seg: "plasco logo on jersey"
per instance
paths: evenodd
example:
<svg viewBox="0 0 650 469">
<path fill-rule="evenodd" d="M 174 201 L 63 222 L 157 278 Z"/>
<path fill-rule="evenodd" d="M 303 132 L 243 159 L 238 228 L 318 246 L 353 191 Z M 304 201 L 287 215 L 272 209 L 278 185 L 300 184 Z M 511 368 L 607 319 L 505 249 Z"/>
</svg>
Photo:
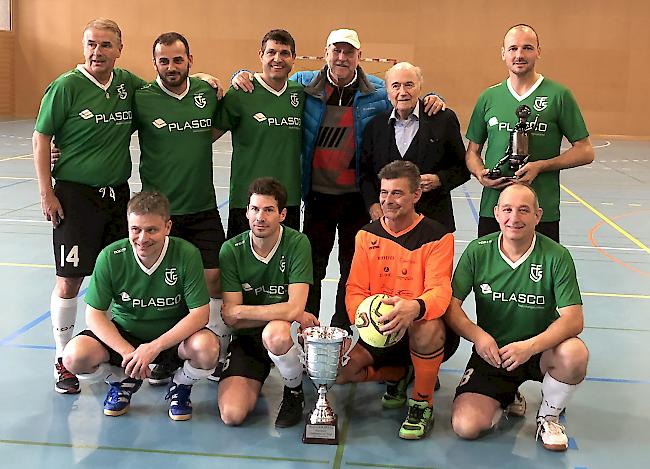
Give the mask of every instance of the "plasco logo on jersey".
<svg viewBox="0 0 650 469">
<path fill-rule="evenodd" d="M 286 294 L 287 290 L 287 285 L 262 285 L 264 286 L 256 287 L 254 290 L 255 295 L 261 294 L 278 295 L 282 295 Z"/>
<path fill-rule="evenodd" d="M 132 298 L 132 305 L 135 309 L 137 307 L 144 308 L 153 306 L 158 308 L 175 306 L 181 303 L 181 295 L 179 294 L 173 297 L 154 297 L 146 299 L 136 298 Z"/>
<path fill-rule="evenodd" d="M 94 117 L 96 124 L 103 123 L 126 123 L 132 121 L 132 111 L 119 111 L 109 114 L 93 114 L 93 112 L 88 109 L 85 109 L 78 114 L 83 120 L 88 120 Z"/>
<path fill-rule="evenodd" d="M 259 112 L 251 116 L 260 123 L 264 122 L 268 122 L 268 126 L 280 126 L 301 127 L 301 117 L 266 117 L 263 113 Z"/>
<path fill-rule="evenodd" d="M 541 306 L 545 305 L 545 297 L 542 295 L 538 295 L 523 293 L 515 293 L 507 294 L 503 292 L 493 291 L 488 283 L 480 285 L 481 292 L 486 295 L 491 295 L 492 301 L 506 303 L 511 302 L 515 302 L 522 305 Z"/>
<path fill-rule="evenodd" d="M 538 114 L 533 121 L 526 123 L 526 130 L 541 133 L 545 133 L 548 128 L 548 124 L 543 122 L 538 121 L 540 117 Z M 498 124 L 498 130 L 503 131 L 514 132 L 514 125 L 509 122 L 499 122 L 495 116 L 489 119 L 488 123 L 491 127 Z"/>
<path fill-rule="evenodd" d="M 211 118 L 199 119 L 195 119 L 183 122 L 174 122 L 166 123 L 162 118 L 158 118 L 152 121 L 152 125 L 158 129 L 166 127 L 170 133 L 176 131 L 209 129 L 212 127 Z"/>
</svg>

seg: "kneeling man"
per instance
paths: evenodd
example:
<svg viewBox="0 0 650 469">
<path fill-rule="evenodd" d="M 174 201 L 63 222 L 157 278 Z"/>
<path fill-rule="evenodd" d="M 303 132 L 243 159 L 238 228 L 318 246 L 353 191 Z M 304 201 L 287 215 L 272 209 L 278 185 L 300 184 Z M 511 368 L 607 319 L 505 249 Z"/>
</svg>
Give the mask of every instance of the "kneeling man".
<svg viewBox="0 0 650 469">
<path fill-rule="evenodd" d="M 542 402 L 537 414 L 537 437 L 541 437 L 544 448 L 561 452 L 568 448 L 568 439 L 563 426 L 558 423 L 560 414 L 586 374 L 588 351 L 585 345 L 577 336 L 583 329 L 582 303 L 573 260 L 567 249 L 534 230 L 543 215 L 533 188 L 522 184 L 513 184 L 502 191 L 494 211 L 501 231 L 473 240 L 462 254 L 453 277 L 453 296 L 445 320 L 454 331 L 474 344 L 473 352 L 457 389 L 452 411 L 452 426 L 457 435 L 466 439 L 474 439 L 493 427 L 505 409 L 515 402 L 521 416 L 525 411 L 525 400 L 517 392 L 519 385 L 528 380 L 542 381 Z M 462 302 L 473 289 L 475 298 L 477 323 L 471 322 L 462 308 Z"/>
<path fill-rule="evenodd" d="M 215 334 L 205 328 L 209 315 L 209 300 L 200 253 L 192 244 L 179 238 L 169 237 L 171 226 L 169 203 L 163 195 L 157 192 L 140 192 L 131 199 L 127 208 L 129 238 L 113 243 L 102 250 L 97 260 L 85 299 L 87 304 L 86 321 L 89 329 L 83 331 L 65 347 L 63 361 L 66 368 L 75 374 L 89 374 L 98 371 L 99 366 L 106 363 L 110 364 L 113 372 L 107 379 L 109 390 L 104 403 L 104 415 L 117 416 L 127 413 L 132 395 L 141 387 L 142 380 L 150 376 L 150 364 L 176 360 L 181 368 L 174 374 L 167 396 L 170 401 L 169 416 L 174 420 L 189 420 L 192 415 L 190 396 L 192 385 L 214 371 L 219 357 L 219 342 Z M 108 319 L 107 313 L 112 301 L 112 319 Z"/>
</svg>

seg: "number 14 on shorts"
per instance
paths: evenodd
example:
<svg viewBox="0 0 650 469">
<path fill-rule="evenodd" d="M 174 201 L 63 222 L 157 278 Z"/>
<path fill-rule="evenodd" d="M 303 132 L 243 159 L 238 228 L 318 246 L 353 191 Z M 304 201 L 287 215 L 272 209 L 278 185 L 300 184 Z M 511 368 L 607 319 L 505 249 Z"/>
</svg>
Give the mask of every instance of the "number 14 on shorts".
<svg viewBox="0 0 650 469">
<path fill-rule="evenodd" d="M 66 253 L 65 245 L 60 245 L 60 267 L 65 267 L 65 262 L 70 263 L 76 268 L 79 264 L 79 250 L 78 245 L 72 246 L 66 256 L 65 251 Z"/>
</svg>

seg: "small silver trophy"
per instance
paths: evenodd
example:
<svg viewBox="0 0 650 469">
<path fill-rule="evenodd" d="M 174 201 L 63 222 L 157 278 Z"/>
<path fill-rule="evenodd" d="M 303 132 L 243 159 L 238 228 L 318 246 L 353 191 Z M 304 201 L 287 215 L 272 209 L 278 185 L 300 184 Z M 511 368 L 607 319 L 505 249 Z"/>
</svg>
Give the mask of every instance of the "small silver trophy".
<svg viewBox="0 0 650 469">
<path fill-rule="evenodd" d="M 312 382 L 318 391 L 318 398 L 314 410 L 307 415 L 305 428 L 302 439 L 303 443 L 318 444 L 338 444 L 337 416 L 333 411 L 326 397 L 327 391 L 334 383 L 336 379 L 339 365 L 345 366 L 349 360 L 349 353 L 356 344 L 359 338 L 359 334 L 357 329 L 354 325 L 350 326 L 353 333 L 350 345 L 343 353 L 343 340 L 349 336 L 348 332 L 337 327 L 321 326 L 308 327 L 299 334 L 300 323 L 293 322 L 291 328 L 291 336 L 294 343 L 300 352 L 300 360 L 306 368 Z M 299 337 L 303 338 L 303 347 L 299 342 Z"/>
</svg>

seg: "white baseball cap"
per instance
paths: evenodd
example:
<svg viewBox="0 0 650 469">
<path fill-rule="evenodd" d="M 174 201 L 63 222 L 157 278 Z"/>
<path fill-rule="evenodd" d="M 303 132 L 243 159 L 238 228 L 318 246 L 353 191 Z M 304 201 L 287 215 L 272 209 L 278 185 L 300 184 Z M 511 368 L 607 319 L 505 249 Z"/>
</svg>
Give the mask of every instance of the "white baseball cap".
<svg viewBox="0 0 650 469">
<path fill-rule="evenodd" d="M 337 43 L 341 42 L 351 44 L 355 49 L 360 49 L 361 45 L 356 31 L 349 29 L 337 29 L 339 30 L 334 30 L 328 35 L 326 46 Z"/>
</svg>

